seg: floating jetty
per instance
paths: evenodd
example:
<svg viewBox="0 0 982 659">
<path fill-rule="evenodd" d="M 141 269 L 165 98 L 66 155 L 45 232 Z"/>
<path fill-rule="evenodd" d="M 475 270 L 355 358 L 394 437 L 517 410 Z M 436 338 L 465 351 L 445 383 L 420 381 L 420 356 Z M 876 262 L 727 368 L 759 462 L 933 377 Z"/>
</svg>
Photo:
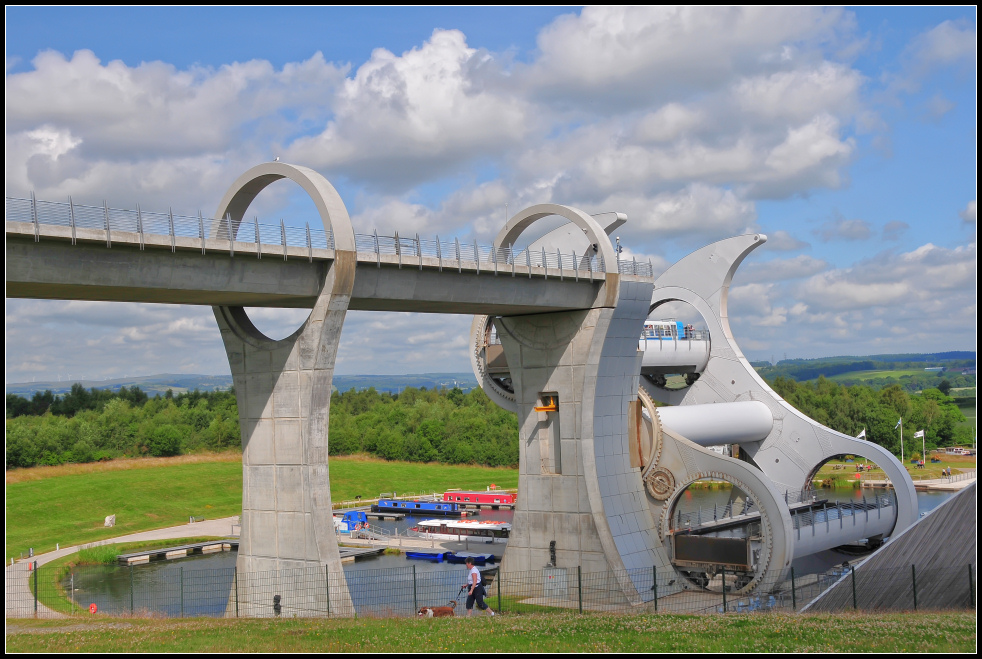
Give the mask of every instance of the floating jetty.
<svg viewBox="0 0 982 659">
<path fill-rule="evenodd" d="M 123 565 L 135 565 L 147 563 L 153 560 L 172 560 L 196 554 L 207 554 L 238 549 L 239 543 L 238 539 L 223 540 L 202 542 L 161 549 L 149 550 L 117 555 L 117 561 Z"/>
</svg>

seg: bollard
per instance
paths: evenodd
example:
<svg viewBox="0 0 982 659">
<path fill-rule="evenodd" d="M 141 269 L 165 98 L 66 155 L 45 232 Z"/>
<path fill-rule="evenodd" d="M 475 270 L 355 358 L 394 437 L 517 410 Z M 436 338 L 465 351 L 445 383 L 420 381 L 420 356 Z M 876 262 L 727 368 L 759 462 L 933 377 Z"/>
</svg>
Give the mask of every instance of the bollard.
<svg viewBox="0 0 982 659">
<path fill-rule="evenodd" d="M 795 579 L 795 575 L 793 565 L 790 569 L 791 582 L 792 604 L 793 611 L 796 611 L 796 596 Z"/>
</svg>

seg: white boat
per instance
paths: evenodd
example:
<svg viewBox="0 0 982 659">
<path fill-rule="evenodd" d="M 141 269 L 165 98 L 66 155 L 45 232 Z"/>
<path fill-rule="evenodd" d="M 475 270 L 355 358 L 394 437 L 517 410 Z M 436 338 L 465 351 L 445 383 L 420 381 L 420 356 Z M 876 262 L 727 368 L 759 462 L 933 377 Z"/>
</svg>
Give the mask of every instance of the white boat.
<svg viewBox="0 0 982 659">
<path fill-rule="evenodd" d="M 420 521 L 412 530 L 420 537 L 437 540 L 474 540 L 489 543 L 506 543 L 511 532 L 511 523 L 498 521 L 431 519 Z"/>
</svg>

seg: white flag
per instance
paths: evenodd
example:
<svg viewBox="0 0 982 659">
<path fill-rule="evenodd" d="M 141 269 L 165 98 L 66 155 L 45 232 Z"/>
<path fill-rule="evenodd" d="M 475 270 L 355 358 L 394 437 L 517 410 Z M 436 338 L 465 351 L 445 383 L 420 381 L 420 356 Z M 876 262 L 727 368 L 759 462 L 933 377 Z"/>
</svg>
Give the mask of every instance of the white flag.
<svg viewBox="0 0 982 659">
<path fill-rule="evenodd" d="M 916 432 L 915 431 L 914 438 L 923 438 L 924 436 L 924 430 L 920 430 Z"/>
<path fill-rule="evenodd" d="M 896 425 L 895 426 L 895 430 L 899 428 L 900 427 L 902 422 L 902 418 L 900 419 L 898 419 L 898 421 Z"/>
<path fill-rule="evenodd" d="M 856 438 L 859 439 L 865 439 L 866 437 L 866 432 L 865 427 L 861 432 Z"/>
</svg>

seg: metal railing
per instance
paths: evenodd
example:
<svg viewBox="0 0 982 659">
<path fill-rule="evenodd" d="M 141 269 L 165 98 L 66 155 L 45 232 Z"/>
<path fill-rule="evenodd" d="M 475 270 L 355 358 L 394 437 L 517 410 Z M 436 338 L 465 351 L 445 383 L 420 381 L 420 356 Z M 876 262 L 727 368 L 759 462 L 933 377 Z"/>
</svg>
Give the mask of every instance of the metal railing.
<svg viewBox="0 0 982 659">
<path fill-rule="evenodd" d="M 228 240 L 230 252 L 235 253 L 235 243 L 255 243 L 257 255 L 277 253 L 277 247 L 286 259 L 288 247 L 334 250 L 335 246 L 333 232 L 305 224 L 304 228 L 260 222 L 258 217 L 234 223 L 230 218 L 208 218 L 199 213 L 195 216 L 145 211 L 138 207 L 134 210 L 111 207 L 105 202 L 100 206 L 77 204 L 70 198 L 68 202 L 38 200 L 33 195 L 29 198 L 5 197 L 5 216 L 7 221 L 33 224 L 36 240 L 42 225 L 70 227 L 74 244 L 77 229 L 90 229 L 104 232 L 107 246 L 112 247 L 112 232 L 137 234 L 142 249 L 146 235 L 169 237 L 173 251 L 176 238 L 200 239 L 204 251 L 206 238 Z M 550 270 L 558 271 L 559 278 L 588 279 L 607 271 L 605 259 L 597 252 L 576 253 L 506 246 L 497 248 L 457 239 L 422 238 L 417 234 L 406 236 L 396 232 L 391 236 L 381 235 L 376 231 L 371 234 L 355 234 L 356 252 L 373 256 L 380 267 L 382 255 L 397 256 L 399 267 L 415 265 L 422 269 L 424 258 L 434 259 L 439 270 L 447 269 L 489 271 L 514 274 L 519 267 L 532 278 L 532 268 L 541 268 L 548 278 Z M 632 259 L 617 261 L 617 273 L 653 277 L 653 265 Z M 217 232 L 211 231 L 217 222 Z"/>
<path fill-rule="evenodd" d="M 6 574 L 6 618 L 88 616 L 238 617 L 415 616 L 422 607 L 445 606 L 455 601 L 463 609 L 462 585 L 466 582 L 466 568 L 424 572 L 410 565 L 399 568 L 334 572 L 321 568 L 248 573 L 232 568 L 194 570 L 182 565 L 151 570 L 144 566 L 43 567 Z M 721 570 L 714 574 L 697 575 L 701 583 L 671 568 L 642 568 L 623 571 L 587 572 L 578 567 L 559 567 L 527 572 L 504 572 L 494 568 L 483 571 L 487 603 L 498 613 L 579 611 L 678 613 L 733 613 L 799 610 L 833 585 L 847 590 L 844 607 L 871 610 L 975 609 L 975 578 L 973 565 L 934 568 L 908 567 L 857 572 L 845 565 L 822 574 L 796 575 L 794 571 L 759 575 L 756 588 L 746 586 L 750 576 Z M 896 597 L 882 597 L 887 592 L 897 593 Z"/>
<path fill-rule="evenodd" d="M 834 522 L 838 522 L 841 529 L 844 519 L 863 515 L 868 520 L 871 515 L 882 516 L 883 511 L 887 509 L 896 509 L 896 494 L 892 492 L 866 498 L 865 494 L 860 501 L 849 501 L 843 502 L 837 501 L 833 503 L 824 502 L 821 508 L 813 508 L 799 511 L 792 515 L 793 528 L 800 533 L 800 529 L 816 525 L 824 524 L 828 527 Z"/>
</svg>

